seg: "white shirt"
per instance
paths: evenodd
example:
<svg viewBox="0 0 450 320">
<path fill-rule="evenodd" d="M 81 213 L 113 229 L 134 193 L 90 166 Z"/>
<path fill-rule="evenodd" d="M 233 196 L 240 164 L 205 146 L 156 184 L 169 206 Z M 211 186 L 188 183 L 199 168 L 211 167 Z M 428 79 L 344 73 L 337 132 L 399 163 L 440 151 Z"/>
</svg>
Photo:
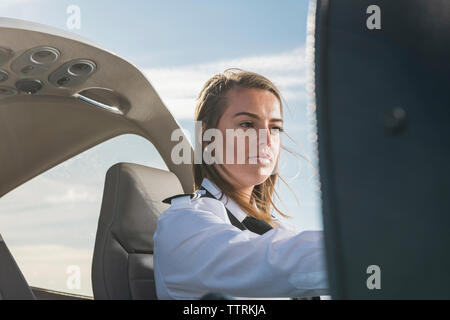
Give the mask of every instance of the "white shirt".
<svg viewBox="0 0 450 320">
<path fill-rule="evenodd" d="M 296 231 L 294 226 L 278 219 L 274 221 L 278 227 L 259 235 L 248 230 L 243 231 L 232 225 L 228 217 L 225 206 L 240 222 L 247 216 L 235 202 L 225 196 L 220 200 L 205 197 L 191 201 L 190 196 L 172 199 L 171 207 L 159 216 L 154 237 L 154 273 L 158 299 L 197 299 L 209 292 L 221 293 L 236 297 L 304 297 L 324 295 L 328 294 L 328 288 L 322 231 Z M 206 178 L 201 185 L 217 198 L 221 195 L 220 189 Z"/>
</svg>

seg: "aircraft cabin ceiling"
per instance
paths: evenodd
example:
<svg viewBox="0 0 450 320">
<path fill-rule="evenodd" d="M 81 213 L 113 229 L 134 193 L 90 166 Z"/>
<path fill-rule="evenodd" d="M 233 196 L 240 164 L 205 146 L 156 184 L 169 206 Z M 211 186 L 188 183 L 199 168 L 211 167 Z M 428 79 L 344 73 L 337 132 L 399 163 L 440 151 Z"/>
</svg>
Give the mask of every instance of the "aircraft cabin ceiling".
<svg viewBox="0 0 450 320">
<path fill-rule="evenodd" d="M 159 152 L 170 170 L 178 176 L 186 192 L 192 191 L 192 173 L 190 165 L 174 165 L 170 159 L 172 147 L 179 142 L 170 142 L 170 134 L 179 126 L 145 76 L 134 66 L 125 60 L 74 34 L 35 23 L 0 17 L 0 197 L 21 184 L 64 161 L 106 140 L 118 135 L 128 133 L 138 134 L 149 140 Z"/>
</svg>

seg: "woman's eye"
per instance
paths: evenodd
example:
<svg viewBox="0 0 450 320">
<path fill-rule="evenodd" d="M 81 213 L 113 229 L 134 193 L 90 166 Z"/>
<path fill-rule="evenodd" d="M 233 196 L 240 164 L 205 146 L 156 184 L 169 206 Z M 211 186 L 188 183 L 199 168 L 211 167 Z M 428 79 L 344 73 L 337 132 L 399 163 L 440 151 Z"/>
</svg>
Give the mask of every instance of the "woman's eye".
<svg viewBox="0 0 450 320">
<path fill-rule="evenodd" d="M 244 128 L 249 128 L 253 126 L 253 123 L 248 121 L 244 122 L 243 122 L 239 125 Z"/>
<path fill-rule="evenodd" d="M 278 133 L 280 133 L 284 131 L 285 130 L 281 127 L 272 127 L 271 130 L 271 132 Z"/>
</svg>

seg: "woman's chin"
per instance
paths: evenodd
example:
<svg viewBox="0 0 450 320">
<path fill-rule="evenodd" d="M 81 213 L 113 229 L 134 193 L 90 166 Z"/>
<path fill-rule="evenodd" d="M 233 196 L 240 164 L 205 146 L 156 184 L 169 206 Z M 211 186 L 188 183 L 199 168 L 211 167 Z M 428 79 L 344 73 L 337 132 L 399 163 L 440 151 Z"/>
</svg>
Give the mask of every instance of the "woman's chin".
<svg viewBox="0 0 450 320">
<path fill-rule="evenodd" d="M 258 167 L 244 175 L 242 175 L 242 180 L 246 179 L 245 180 L 246 184 L 257 185 L 261 184 L 264 182 L 271 176 L 272 172 L 272 168 L 262 167 L 263 166 L 258 166 Z"/>
<path fill-rule="evenodd" d="M 233 176 L 238 180 L 241 185 L 251 186 L 258 185 L 266 181 L 273 173 L 274 167 L 272 163 L 267 163 L 264 162 L 255 164 L 236 165 L 226 166 L 226 168 L 231 174 Z"/>
</svg>

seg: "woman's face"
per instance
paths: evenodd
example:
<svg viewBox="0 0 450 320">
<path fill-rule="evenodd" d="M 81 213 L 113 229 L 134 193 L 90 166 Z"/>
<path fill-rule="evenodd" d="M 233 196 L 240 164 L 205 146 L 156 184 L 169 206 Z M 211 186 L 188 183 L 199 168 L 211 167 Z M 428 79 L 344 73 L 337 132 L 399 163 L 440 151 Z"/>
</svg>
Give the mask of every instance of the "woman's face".
<svg viewBox="0 0 450 320">
<path fill-rule="evenodd" d="M 226 93 L 226 108 L 220 119 L 217 127 L 221 132 L 224 138 L 224 146 L 223 151 L 224 167 L 232 174 L 232 179 L 221 173 L 236 189 L 246 189 L 262 183 L 273 174 L 279 155 L 281 144 L 280 136 L 283 124 L 280 103 L 275 95 L 269 91 L 261 89 L 233 88 Z M 227 129 L 232 129 L 234 134 L 227 137 Z M 246 134 L 253 137 L 245 138 Z M 239 148 L 239 139 L 241 143 Z"/>
</svg>

